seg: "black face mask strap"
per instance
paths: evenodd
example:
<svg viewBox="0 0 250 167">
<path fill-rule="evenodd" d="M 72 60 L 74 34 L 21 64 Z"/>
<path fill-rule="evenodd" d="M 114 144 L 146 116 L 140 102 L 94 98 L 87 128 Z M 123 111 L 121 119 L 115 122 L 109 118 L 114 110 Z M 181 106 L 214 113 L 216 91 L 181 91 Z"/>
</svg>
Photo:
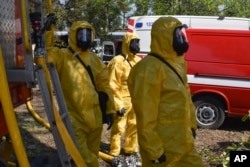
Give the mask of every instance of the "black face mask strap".
<svg viewBox="0 0 250 167">
<path fill-rule="evenodd" d="M 87 66 L 81 59 L 78 55 L 77 53 L 76 56 L 76 57 L 84 67 L 88 73 L 95 88 L 96 90 L 96 87 L 94 81 L 94 77 L 90 66 Z M 73 55 L 75 53 L 73 49 L 70 47 L 68 47 L 68 48 Z"/>
<path fill-rule="evenodd" d="M 73 55 L 75 52 L 70 46 L 69 46 L 68 48 Z"/>
<path fill-rule="evenodd" d="M 148 55 L 156 58 L 160 60 L 165 64 L 173 71 L 175 72 L 175 73 L 181 81 L 184 85 L 184 82 L 182 78 L 179 74 L 174 68 L 175 67 L 173 67 L 165 60 L 161 57 L 154 53 L 149 53 Z"/>
<path fill-rule="evenodd" d="M 132 65 L 131 64 L 124 54 L 121 54 L 128 63 L 132 69 Z"/>
<path fill-rule="evenodd" d="M 87 71 L 95 88 L 96 90 L 96 86 L 94 81 L 94 77 L 90 66 L 88 64 L 88 66 L 82 61 L 78 55 L 76 55 L 76 57 L 81 63 Z"/>
</svg>

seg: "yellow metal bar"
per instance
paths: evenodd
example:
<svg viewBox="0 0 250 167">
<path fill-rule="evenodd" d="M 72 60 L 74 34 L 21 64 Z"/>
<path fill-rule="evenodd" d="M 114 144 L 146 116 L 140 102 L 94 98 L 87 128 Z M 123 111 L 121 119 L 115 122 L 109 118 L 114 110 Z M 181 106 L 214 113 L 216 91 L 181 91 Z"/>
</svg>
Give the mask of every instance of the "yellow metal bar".
<svg viewBox="0 0 250 167">
<path fill-rule="evenodd" d="M 1 89 L 0 94 L 0 100 L 2 105 L 5 118 L 6 122 L 9 132 L 11 139 L 13 142 L 12 143 L 15 154 L 19 163 L 20 167 L 28 167 L 30 166 L 24 146 L 20 133 L 17 122 L 12 102 L 8 84 L 7 78 L 5 70 L 5 67 L 3 59 L 2 50 L 0 46 L 0 77 L 1 75 L 0 86 Z"/>
<path fill-rule="evenodd" d="M 28 24 L 28 19 L 26 9 L 26 0 L 20 0 L 21 4 L 20 2 L 21 8 L 21 22 L 23 34 L 24 46 L 27 53 L 31 54 L 32 52 L 31 43 L 30 45 L 29 38 L 29 34 L 28 27 L 27 22 Z"/>
</svg>

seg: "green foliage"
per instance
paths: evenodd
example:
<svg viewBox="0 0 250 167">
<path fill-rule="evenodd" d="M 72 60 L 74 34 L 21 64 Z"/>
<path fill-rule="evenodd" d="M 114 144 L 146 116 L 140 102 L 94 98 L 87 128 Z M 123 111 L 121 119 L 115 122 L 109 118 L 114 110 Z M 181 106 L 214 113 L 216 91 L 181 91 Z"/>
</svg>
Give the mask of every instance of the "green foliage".
<svg viewBox="0 0 250 167">
<path fill-rule="evenodd" d="M 123 21 L 126 19 L 125 14 L 130 10 L 130 6 L 128 1 L 124 1 L 120 0 L 121 1 L 105 0 L 97 0 L 93 1 L 89 0 L 73 0 L 67 1 L 66 5 L 60 4 L 58 0 L 52 5 L 54 6 L 53 11 L 58 18 L 57 29 L 64 29 L 71 26 L 74 21 L 80 20 L 84 20 L 89 22 L 96 30 L 96 34 L 99 38 L 103 39 L 108 32 L 114 31 L 118 29 L 122 29 L 126 28 L 127 23 Z"/>
<path fill-rule="evenodd" d="M 241 142 L 237 144 L 233 143 L 232 145 L 227 147 L 225 151 L 223 152 L 222 153 L 220 157 L 221 157 L 221 162 L 223 165 L 223 167 L 229 167 L 230 165 L 229 166 L 230 162 L 230 151 L 250 151 L 250 142 L 248 138 L 248 141 L 244 141 L 243 138 Z"/>
<path fill-rule="evenodd" d="M 94 26 L 97 36 L 101 38 L 101 39 L 105 39 L 108 32 L 114 31 L 120 29 L 127 29 L 127 21 L 130 16 L 143 15 L 196 15 L 219 16 L 246 17 L 250 17 L 250 1 L 248 0 L 203 0 L 97 0 L 93 1 L 89 0 L 67 0 L 65 4 L 61 4 L 59 0 L 53 0 L 53 12 L 57 14 L 58 20 L 56 28 L 61 30 L 71 26 L 72 23 L 77 20 L 85 20 Z"/>
<path fill-rule="evenodd" d="M 202 158 L 204 162 L 205 162 L 209 163 L 205 165 L 215 165 L 222 164 L 222 160 L 220 156 L 216 155 L 213 151 L 213 150 L 207 147 L 204 147 L 199 150 L 198 151 L 198 152 Z"/>
<path fill-rule="evenodd" d="M 250 5 L 250 1 L 248 0 L 215 0 L 217 1 L 211 0 L 157 0 L 140 0 L 135 2 L 135 3 L 137 10 L 135 13 L 137 15 L 148 15 L 146 14 L 154 15 L 152 14 L 161 15 L 212 15 L 210 16 L 219 15 L 227 16 L 242 17 L 249 17 Z M 219 5 L 224 5 L 224 9 L 221 13 L 218 9 Z"/>
<path fill-rule="evenodd" d="M 250 138 L 247 140 L 246 140 L 242 138 L 240 142 L 238 143 L 233 143 L 227 147 L 225 149 L 220 155 L 216 155 L 213 151 L 213 150 L 207 147 L 204 147 L 199 150 L 198 151 L 198 152 L 202 158 L 204 162 L 208 162 L 208 164 L 206 165 L 212 166 L 223 165 L 223 167 L 229 167 L 230 159 L 230 151 L 250 151 Z"/>
<path fill-rule="evenodd" d="M 227 0 L 225 4 L 226 6 L 225 15 L 228 16 L 246 17 L 250 18 L 250 1 L 248 0 L 228 0 L 228 2 Z"/>
<path fill-rule="evenodd" d="M 247 114 L 242 117 L 242 121 L 244 122 L 248 119 L 250 119 L 250 109 L 248 112 L 248 114 Z"/>
<path fill-rule="evenodd" d="M 151 0 L 134 0 L 133 2 L 136 8 L 136 9 L 133 14 L 134 15 L 148 15 L 152 14 L 150 12 L 150 7 L 152 4 L 151 5 Z"/>
<path fill-rule="evenodd" d="M 56 14 L 58 20 L 57 21 L 57 25 L 56 25 L 59 31 L 60 30 L 64 30 L 66 25 L 65 19 L 66 13 L 67 15 L 67 9 L 66 11 L 63 5 L 58 2 L 60 1 L 55 1 L 53 4 L 53 13 L 57 13 Z M 50 11 L 46 11 L 47 14 Z"/>
</svg>

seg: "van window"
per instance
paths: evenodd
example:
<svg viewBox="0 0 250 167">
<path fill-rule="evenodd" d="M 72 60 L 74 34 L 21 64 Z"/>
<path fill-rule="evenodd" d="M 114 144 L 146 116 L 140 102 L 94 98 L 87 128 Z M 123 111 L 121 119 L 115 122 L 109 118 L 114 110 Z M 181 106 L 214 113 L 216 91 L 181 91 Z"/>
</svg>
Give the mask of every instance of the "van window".
<svg viewBox="0 0 250 167">
<path fill-rule="evenodd" d="M 113 46 L 111 45 L 105 45 L 104 48 L 104 54 L 107 55 L 113 55 L 114 51 L 113 50 Z"/>
</svg>

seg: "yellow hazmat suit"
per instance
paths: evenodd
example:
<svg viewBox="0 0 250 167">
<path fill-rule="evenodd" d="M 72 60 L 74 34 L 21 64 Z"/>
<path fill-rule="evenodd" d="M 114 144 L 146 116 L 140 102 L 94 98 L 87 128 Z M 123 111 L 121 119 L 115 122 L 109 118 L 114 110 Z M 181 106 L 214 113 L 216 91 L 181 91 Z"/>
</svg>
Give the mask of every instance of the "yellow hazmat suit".
<svg viewBox="0 0 250 167">
<path fill-rule="evenodd" d="M 135 113 L 134 113 L 129 92 L 127 85 L 127 79 L 131 68 L 142 59 L 130 51 L 130 43 L 132 39 L 139 39 L 136 34 L 127 32 L 123 37 L 122 48 L 122 54 L 116 56 L 109 62 L 108 67 L 110 75 L 110 79 L 109 83 L 113 93 L 114 97 L 115 107 L 116 111 L 120 111 L 123 108 L 127 109 L 123 117 L 116 114 L 114 116 L 114 122 L 111 131 L 111 137 L 110 154 L 117 157 L 120 153 L 121 145 L 121 137 L 125 132 L 125 137 L 124 150 L 126 154 L 129 154 L 138 152 L 138 146 L 137 133 Z"/>
<path fill-rule="evenodd" d="M 195 110 L 195 105 L 193 104 L 189 85 L 186 81 L 185 84 L 187 92 L 188 93 L 190 94 L 190 98 L 188 99 L 189 101 L 190 107 L 190 111 L 191 117 L 190 115 L 191 121 L 191 127 L 193 131 L 194 134 L 197 129 L 197 124 Z M 184 56 L 176 56 L 175 60 L 179 67 L 182 71 L 187 72 L 187 62 L 185 60 Z M 187 75 L 182 77 L 187 81 Z"/>
<path fill-rule="evenodd" d="M 147 56 L 134 66 L 130 73 L 128 80 L 128 85 L 137 120 L 138 139 L 143 167 L 203 167 L 202 160 L 196 151 L 194 145 L 194 139 L 191 128 L 197 128 L 193 120 L 194 114 L 193 107 L 187 82 L 185 63 L 183 58 L 177 58 L 177 54 L 173 48 L 173 34 L 175 28 L 182 25 L 180 21 L 172 17 L 161 17 L 153 23 L 151 34 L 151 53 L 156 54 L 168 62 L 178 73 L 184 82 L 184 84 L 175 72 L 164 63 L 158 59 L 152 56 Z M 151 161 L 158 159 L 165 154 L 166 158 L 166 161 L 157 165 Z"/>
<path fill-rule="evenodd" d="M 89 28 L 94 32 L 93 27 L 88 22 L 78 21 L 73 24 L 70 30 L 69 37 L 69 45 L 75 53 L 66 48 L 59 49 L 59 48 L 52 47 L 53 36 L 53 32 L 49 31 L 46 32 L 46 46 L 48 62 L 52 62 L 55 64 L 60 80 L 63 92 L 77 142 L 81 154 L 88 167 L 99 167 L 98 154 L 100 147 L 101 136 L 103 124 L 102 119 L 102 114 L 99 105 L 98 95 L 88 73 L 82 64 L 75 56 L 77 54 L 85 64 L 90 66 L 93 74 L 96 87 L 98 91 L 103 91 L 107 93 L 109 97 L 107 104 L 107 114 L 111 114 L 115 112 L 114 107 L 114 103 L 112 93 L 108 81 L 108 70 L 98 57 L 97 55 L 89 51 L 82 51 L 76 44 L 76 31 L 80 28 Z"/>
</svg>

